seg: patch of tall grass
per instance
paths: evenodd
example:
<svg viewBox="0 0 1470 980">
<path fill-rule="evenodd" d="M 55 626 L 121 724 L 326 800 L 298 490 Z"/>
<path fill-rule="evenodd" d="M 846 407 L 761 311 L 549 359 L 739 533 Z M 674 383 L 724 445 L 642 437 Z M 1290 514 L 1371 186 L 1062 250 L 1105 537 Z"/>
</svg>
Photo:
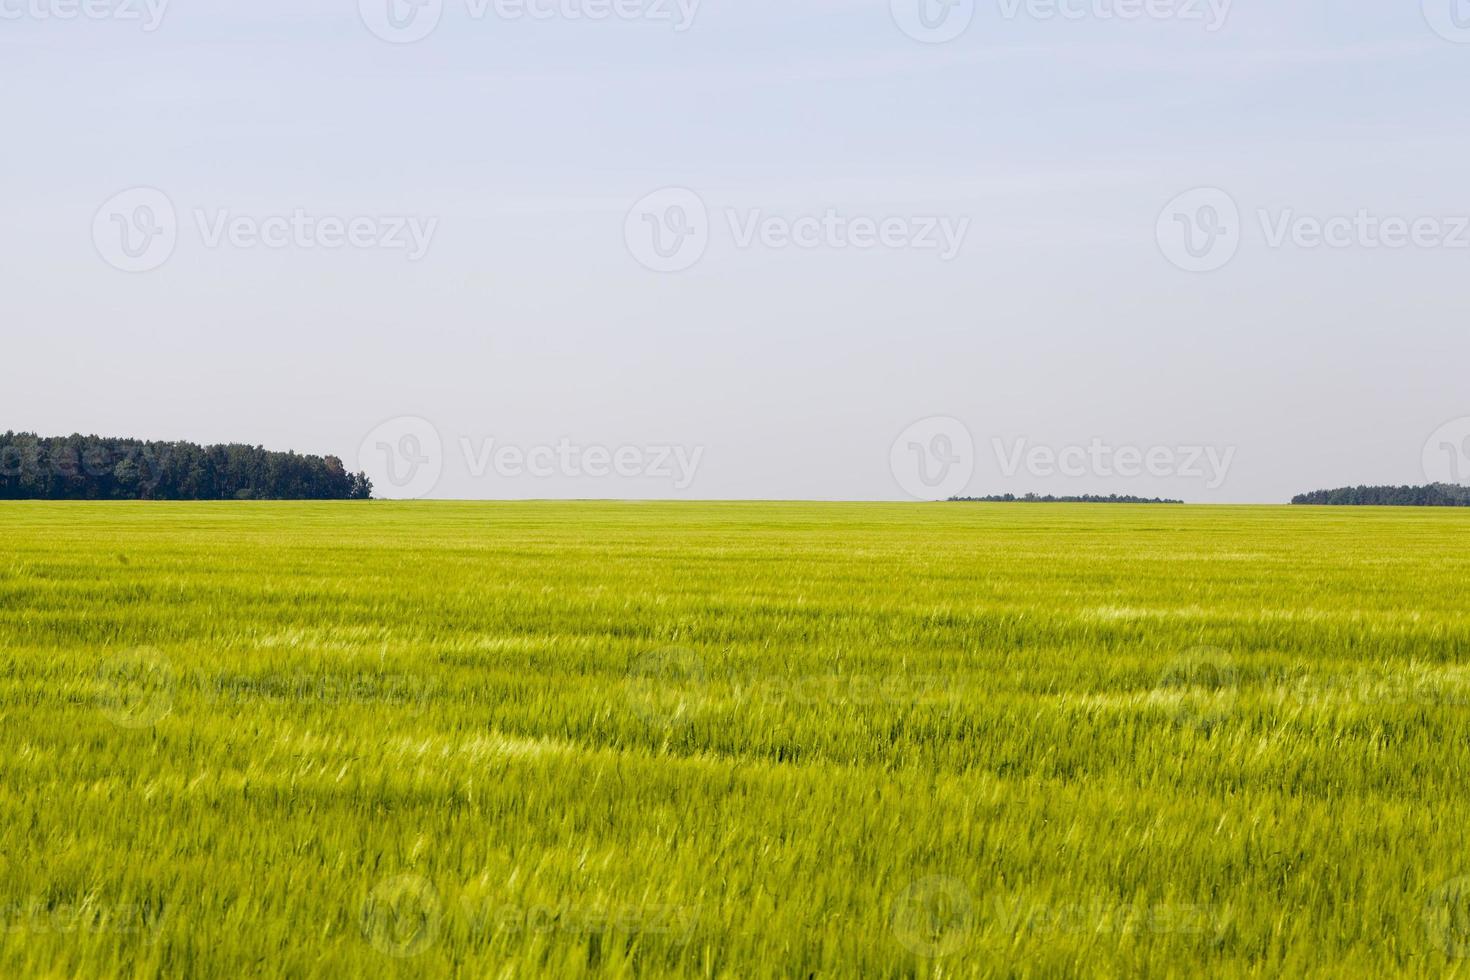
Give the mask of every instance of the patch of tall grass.
<svg viewBox="0 0 1470 980">
<path fill-rule="evenodd" d="M 1448 975 L 1470 958 L 1470 518 L 1454 511 L 757 504 L 369 504 L 5 504 L 0 522 L 0 975 L 118 977 L 173 975 L 741 977 Z"/>
</svg>

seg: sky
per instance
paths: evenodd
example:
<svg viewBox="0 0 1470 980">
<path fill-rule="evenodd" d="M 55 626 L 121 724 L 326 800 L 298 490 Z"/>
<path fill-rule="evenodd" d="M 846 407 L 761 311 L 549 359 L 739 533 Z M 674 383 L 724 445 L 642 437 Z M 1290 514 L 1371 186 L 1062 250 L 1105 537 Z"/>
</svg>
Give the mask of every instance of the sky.
<svg viewBox="0 0 1470 980">
<path fill-rule="evenodd" d="M 1470 0 L 611 0 L 0 0 L 0 332 L 0 429 L 249 444 L 341 457 L 388 497 L 911 500 L 959 494 L 1121 493 L 1210 502 L 1279 503 L 1304 490 L 1361 483 L 1470 482 L 1470 102 Z"/>
</svg>

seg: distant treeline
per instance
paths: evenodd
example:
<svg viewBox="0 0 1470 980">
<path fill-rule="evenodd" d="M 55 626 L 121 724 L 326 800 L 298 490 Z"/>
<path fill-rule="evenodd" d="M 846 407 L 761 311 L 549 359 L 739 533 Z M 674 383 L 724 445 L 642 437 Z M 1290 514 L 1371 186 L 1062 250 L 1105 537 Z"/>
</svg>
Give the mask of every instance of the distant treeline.
<svg viewBox="0 0 1470 980">
<path fill-rule="evenodd" d="M 1031 492 L 1021 497 L 1011 494 L 983 497 L 955 497 L 949 502 L 966 503 L 1068 503 L 1093 504 L 1184 504 L 1181 500 L 1113 495 L 1106 496 L 1094 495 L 1068 496 L 1041 496 Z"/>
<path fill-rule="evenodd" d="M 275 452 L 244 445 L 201 446 L 185 442 L 149 442 L 78 435 L 46 439 L 33 434 L 8 432 L 0 436 L 0 499 L 89 500 L 320 500 L 371 499 L 372 485 L 364 473 L 349 474 L 339 458 Z"/>
<path fill-rule="evenodd" d="M 1470 506 L 1470 487 L 1448 484 L 1435 484 L 1426 486 L 1363 486 L 1317 491 L 1296 496 L 1292 501 L 1293 505 L 1459 507 Z"/>
</svg>

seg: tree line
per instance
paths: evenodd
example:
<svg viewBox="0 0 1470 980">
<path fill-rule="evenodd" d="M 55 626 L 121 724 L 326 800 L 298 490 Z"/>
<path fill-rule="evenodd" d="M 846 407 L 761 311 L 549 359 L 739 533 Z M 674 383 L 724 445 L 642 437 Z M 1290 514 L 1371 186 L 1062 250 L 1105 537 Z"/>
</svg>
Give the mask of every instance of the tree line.
<svg viewBox="0 0 1470 980">
<path fill-rule="evenodd" d="M 276 452 L 241 444 L 202 446 L 187 442 L 153 442 L 79 435 L 46 439 L 32 433 L 7 432 L 0 436 L 0 499 L 87 500 L 321 500 L 372 499 L 372 484 L 364 473 L 349 473 L 339 458 Z"/>
<path fill-rule="evenodd" d="M 1423 486 L 1363 486 L 1315 491 L 1293 497 L 1292 505 L 1343 506 L 1387 506 L 1454 507 L 1470 506 L 1470 487 L 1442 483 Z"/>
<path fill-rule="evenodd" d="M 980 497 L 953 497 L 949 502 L 970 503 L 1067 503 L 1092 504 L 1183 504 L 1183 501 L 1112 494 L 1107 496 L 1095 495 L 1065 496 L 1041 496 L 1034 493 L 1028 493 L 1021 497 L 1009 494 Z"/>
</svg>

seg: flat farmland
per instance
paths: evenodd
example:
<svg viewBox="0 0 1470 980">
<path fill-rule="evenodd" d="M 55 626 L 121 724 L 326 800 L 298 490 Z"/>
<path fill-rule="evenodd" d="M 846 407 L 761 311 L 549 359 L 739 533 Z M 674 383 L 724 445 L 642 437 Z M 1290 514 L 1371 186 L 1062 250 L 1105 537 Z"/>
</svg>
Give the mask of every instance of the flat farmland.
<svg viewBox="0 0 1470 980">
<path fill-rule="evenodd" d="M 319 504 L 0 504 L 0 971 L 3 976 L 849 977 L 1440 976 L 1465 971 L 1470 939 L 1470 515 L 1450 510 L 994 505 L 356 502 Z"/>
</svg>

